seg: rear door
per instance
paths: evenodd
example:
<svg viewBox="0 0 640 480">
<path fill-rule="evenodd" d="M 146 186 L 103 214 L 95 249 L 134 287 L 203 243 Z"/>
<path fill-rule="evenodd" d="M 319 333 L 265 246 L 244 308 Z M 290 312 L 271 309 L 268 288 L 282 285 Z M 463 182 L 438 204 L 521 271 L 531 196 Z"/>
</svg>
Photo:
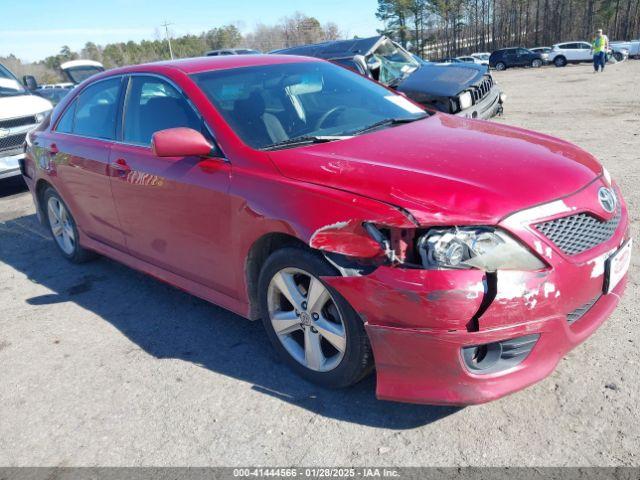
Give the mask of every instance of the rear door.
<svg viewBox="0 0 640 480">
<path fill-rule="evenodd" d="M 103 79 L 87 86 L 67 108 L 49 136 L 41 136 L 39 140 L 53 162 L 56 178 L 55 186 L 71 210 L 81 232 L 94 239 L 120 249 L 124 249 L 124 236 L 120 227 L 111 190 L 108 165 L 111 147 L 115 139 L 117 115 L 121 93 L 122 76 Z"/>
<path fill-rule="evenodd" d="M 231 249 L 230 205 L 227 194 L 230 180 L 230 164 L 223 159 L 204 160 L 194 157 L 158 158 L 151 152 L 151 139 L 154 132 L 175 127 L 188 127 L 210 135 L 200 116 L 178 87 L 160 76 L 136 74 L 129 77 L 124 103 L 122 124 L 119 135 L 120 141 L 111 149 L 112 187 L 119 217 L 127 236 L 127 248 L 133 256 L 183 277 L 228 294 L 229 274 L 221 268 Z"/>
<path fill-rule="evenodd" d="M 503 61 L 510 67 L 517 66 L 518 64 L 518 60 L 517 53 L 516 49 L 506 49 L 503 54 Z"/>
</svg>

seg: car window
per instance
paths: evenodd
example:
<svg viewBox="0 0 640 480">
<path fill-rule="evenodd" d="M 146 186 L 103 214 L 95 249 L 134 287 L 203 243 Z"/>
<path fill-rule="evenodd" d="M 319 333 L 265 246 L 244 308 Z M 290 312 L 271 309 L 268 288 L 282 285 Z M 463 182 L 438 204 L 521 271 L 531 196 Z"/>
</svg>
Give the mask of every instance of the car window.
<svg viewBox="0 0 640 480">
<path fill-rule="evenodd" d="M 76 109 L 73 129 L 73 133 L 78 135 L 96 138 L 109 139 L 111 140 L 115 138 L 116 117 L 121 78 L 117 77 L 95 83 L 89 86 L 82 91 L 78 99 Z"/>
<path fill-rule="evenodd" d="M 65 111 L 58 123 L 55 130 L 62 133 L 73 133 L 73 123 L 77 102 L 76 98 L 71 104 Z"/>
<path fill-rule="evenodd" d="M 521 48 L 517 50 L 519 55 L 526 55 L 530 52 L 528 50 Z"/>
<path fill-rule="evenodd" d="M 587 43 L 583 42 L 584 43 L 579 44 L 581 49 L 591 49 L 591 45 Z"/>
<path fill-rule="evenodd" d="M 416 119 L 425 116 L 425 111 L 407 99 L 347 69 L 326 62 L 304 62 L 289 64 L 279 64 L 205 72 L 193 75 L 194 80 L 233 129 L 247 144 L 255 148 L 265 148 L 293 138 L 307 136 L 336 136 L 351 135 L 373 124 L 391 119 Z M 277 98 L 281 102 L 282 108 L 273 108 L 272 101 Z"/>
<path fill-rule="evenodd" d="M 169 83 L 157 77 L 145 76 L 133 76 L 131 78 L 125 104 L 125 114 L 123 126 L 123 142 L 146 146 L 151 144 L 152 137 L 155 132 L 171 128 L 186 127 L 201 131 L 202 122 L 184 96 Z"/>
</svg>

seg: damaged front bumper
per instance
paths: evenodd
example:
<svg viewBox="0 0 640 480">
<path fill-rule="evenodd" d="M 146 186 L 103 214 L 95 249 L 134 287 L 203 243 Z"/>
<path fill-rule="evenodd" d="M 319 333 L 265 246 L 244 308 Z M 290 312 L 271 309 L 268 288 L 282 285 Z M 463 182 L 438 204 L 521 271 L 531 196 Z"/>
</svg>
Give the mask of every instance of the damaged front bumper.
<svg viewBox="0 0 640 480">
<path fill-rule="evenodd" d="M 377 374 L 377 395 L 380 399 L 429 404 L 465 405 L 487 402 L 524 388 L 548 376 L 563 356 L 595 331 L 615 309 L 626 286 L 626 275 L 610 293 L 603 293 L 606 259 L 629 239 L 627 210 L 623 203 L 620 207 L 620 221 L 613 236 L 593 249 L 574 256 L 565 255 L 532 227 L 541 221 L 566 216 L 593 197 L 600 184 L 595 182 L 574 196 L 551 204 L 548 209 L 539 207 L 513 215 L 498 224 L 532 247 L 546 260 L 550 267 L 539 271 L 499 271 L 493 274 L 478 270 L 429 270 L 382 266 L 365 275 L 322 278 L 347 300 L 363 320 L 373 349 Z M 481 364 L 488 358 L 492 361 L 486 368 Z"/>
<path fill-rule="evenodd" d="M 490 119 L 497 115 L 502 115 L 504 108 L 503 106 L 506 96 L 497 85 L 494 85 L 490 92 L 479 102 L 466 109 L 455 114 L 455 115 L 467 118 L 480 119 Z"/>
</svg>

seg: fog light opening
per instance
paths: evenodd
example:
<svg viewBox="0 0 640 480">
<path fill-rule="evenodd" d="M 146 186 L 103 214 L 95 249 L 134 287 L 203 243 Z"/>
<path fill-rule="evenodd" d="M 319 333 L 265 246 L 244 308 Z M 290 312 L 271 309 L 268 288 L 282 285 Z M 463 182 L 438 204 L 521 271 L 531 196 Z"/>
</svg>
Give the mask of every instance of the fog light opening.
<svg viewBox="0 0 640 480">
<path fill-rule="evenodd" d="M 512 339 L 480 345 L 471 346 L 462 348 L 462 355 L 466 368 L 473 373 L 480 374 L 487 374 L 506 370 L 517 365 L 527 357 L 537 342 L 540 336 L 539 334 L 533 334 Z"/>
</svg>

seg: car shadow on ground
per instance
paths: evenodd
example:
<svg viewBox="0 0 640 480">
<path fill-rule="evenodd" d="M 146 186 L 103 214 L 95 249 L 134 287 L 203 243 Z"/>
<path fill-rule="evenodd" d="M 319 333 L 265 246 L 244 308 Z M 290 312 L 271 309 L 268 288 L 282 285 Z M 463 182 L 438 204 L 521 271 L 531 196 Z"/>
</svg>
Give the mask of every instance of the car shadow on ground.
<svg viewBox="0 0 640 480">
<path fill-rule="evenodd" d="M 324 416 L 364 425 L 395 429 L 405 429 L 423 426 L 456 412 L 458 408 L 413 405 L 382 401 L 375 399 L 375 374 L 353 387 L 341 390 L 327 390 L 308 383 L 293 373 L 279 359 L 269 343 L 260 322 L 250 322 L 238 316 L 117 263 L 103 258 L 81 265 L 73 265 L 61 257 L 45 229 L 38 224 L 35 214 L 0 223 L 0 260 L 26 275 L 31 280 L 49 289 L 52 293 L 24 299 L 30 305 L 47 305 L 64 302 L 73 302 L 97 315 L 110 323 L 147 353 L 159 359 L 180 359 L 251 384 L 255 390 Z"/>
<path fill-rule="evenodd" d="M 0 198 L 6 197 L 27 191 L 27 186 L 22 177 L 23 176 L 17 177 L 12 177 L 0 180 Z"/>
</svg>

